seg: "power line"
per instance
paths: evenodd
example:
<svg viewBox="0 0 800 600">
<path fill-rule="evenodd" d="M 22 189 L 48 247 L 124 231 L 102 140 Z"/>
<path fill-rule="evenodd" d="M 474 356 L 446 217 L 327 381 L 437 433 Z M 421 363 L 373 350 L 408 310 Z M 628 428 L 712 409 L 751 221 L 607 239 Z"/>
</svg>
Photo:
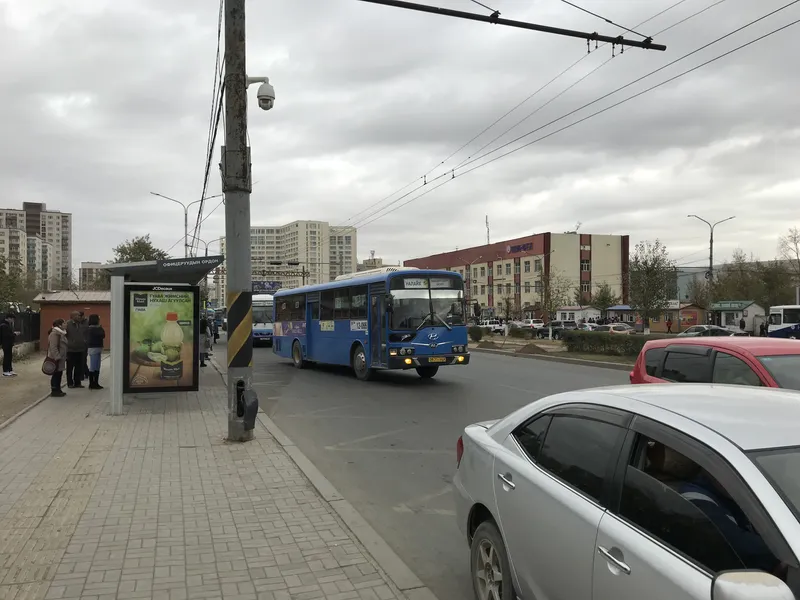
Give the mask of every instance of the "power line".
<svg viewBox="0 0 800 600">
<path fill-rule="evenodd" d="M 490 11 L 494 14 L 498 16 L 500 15 L 500 12 L 482 3 L 477 0 L 471 0 L 474 4 L 478 5 Z"/>
<path fill-rule="evenodd" d="M 403 192 L 422 179 L 422 184 L 383 207 L 358 220 L 368 219 L 436 180 L 440 179 L 449 173 L 442 174 L 430 181 L 426 179 L 431 173 L 444 164 L 504 119 L 567 73 L 588 57 L 593 52 L 590 51 L 524 99 L 452 153 L 446 158 L 430 169 L 422 176 L 415 179 L 378 201 L 368 206 L 346 220 L 341 226 L 345 226 L 352 220 L 380 205 L 399 193 Z M 688 0 L 679 0 L 671 5 L 635 26 L 637 28 L 659 17 L 686 2 Z M 544 107 L 541 106 L 491 141 L 480 148 L 477 152 L 479 152 L 523 122 Z M 607 60 L 598 67 L 549 101 L 545 106 L 598 70 L 608 62 Z M 707 10 L 707 8 L 690 16 L 677 23 L 682 23 Z M 466 161 L 462 161 L 456 168 L 463 166 Z M 667 31 L 676 25 L 672 25 L 662 31 Z M 349 230 L 356 229 L 352 225 Z M 604 44 L 599 47 L 604 47 L 609 44 Z"/>
<path fill-rule="evenodd" d="M 674 81 L 688 74 L 719 60 L 775 34 L 799 23 L 800 23 L 800 18 L 732 49 L 681 73 L 624 99 L 614 104 L 593 113 L 556 130 L 500 155 L 486 162 L 475 166 L 461 173 L 456 174 L 454 171 L 451 177 L 445 180 L 445 181 L 420 195 L 409 200 L 387 212 L 381 214 L 369 221 L 359 226 L 364 227 L 416 200 L 458 177 L 460 177 L 525 148 L 529 146 L 544 140 L 570 128 L 616 107 L 626 103 L 666 84 Z M 552 122 L 558 121 L 581 109 L 577 109 Z M 722 39 L 732 34 L 728 34 L 703 47 L 704 48 Z M 783 7 L 784 8 L 800 2 L 800 0 L 794 0 L 790 3 Z M 766 17 L 762 17 L 744 27 L 746 27 Z M 593 104 L 598 100 L 596 100 L 583 107 Z M 467 164 L 480 160 L 480 157 Z M 619 89 L 627 87 L 632 84 L 628 84 Z M 689 54 L 693 54 L 700 50 L 696 50 Z M 521 137 L 526 137 L 529 133 Z M 495 152 L 493 151 L 483 156 Z M 602 97 L 607 97 L 609 94 Z"/>
<path fill-rule="evenodd" d="M 606 22 L 611 25 L 618 27 L 630 33 L 632 33 L 646 39 L 649 37 L 623 26 L 616 23 L 611 20 L 578 5 L 568 0 L 562 0 L 562 2 L 588 14 L 589 14 Z"/>
</svg>

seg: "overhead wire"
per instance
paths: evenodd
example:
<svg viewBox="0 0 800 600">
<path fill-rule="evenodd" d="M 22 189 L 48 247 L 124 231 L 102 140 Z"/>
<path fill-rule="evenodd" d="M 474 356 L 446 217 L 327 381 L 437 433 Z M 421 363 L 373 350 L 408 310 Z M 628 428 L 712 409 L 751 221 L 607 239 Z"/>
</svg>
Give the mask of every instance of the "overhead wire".
<svg viewBox="0 0 800 600">
<path fill-rule="evenodd" d="M 776 34 L 799 23 L 799 19 L 782 26 L 710 59 L 702 63 L 611 105 L 520 146 L 460 173 L 453 173 L 452 177 L 429 190 L 360 225 L 360 227 L 364 227 L 411 203 L 456 178 L 488 165 L 507 156 L 573 127 L 583 122 L 606 112 L 678 79 L 684 76 Z M 778 11 L 773 11 L 770 15 L 766 15 L 704 46 L 705 48 L 763 19 Z M 552 124 L 582 109 L 577 109 L 549 123 Z M 799 2 L 800 0 L 794 0 L 780 9 L 786 8 Z M 583 107 L 596 103 L 599 99 L 589 103 Z M 645 76 L 645 77 L 663 69 L 663 67 Z M 626 84 L 613 93 L 632 84 Z M 696 53 L 700 48 L 683 57 Z M 475 162 L 482 157 L 479 157 L 470 163 Z M 607 93 L 603 98 L 612 95 Z M 539 127 L 536 132 L 544 127 Z M 530 134 L 520 137 L 526 137 Z"/>
<path fill-rule="evenodd" d="M 618 24 L 611 20 L 578 5 L 568 0 L 562 0 L 562 2 L 579 10 L 604 21 L 607 23 L 620 28 L 628 32 L 641 37 L 645 39 L 651 38 L 653 36 L 646 36 L 634 30 Z M 636 26 L 637 28 L 640 26 Z"/>
</svg>

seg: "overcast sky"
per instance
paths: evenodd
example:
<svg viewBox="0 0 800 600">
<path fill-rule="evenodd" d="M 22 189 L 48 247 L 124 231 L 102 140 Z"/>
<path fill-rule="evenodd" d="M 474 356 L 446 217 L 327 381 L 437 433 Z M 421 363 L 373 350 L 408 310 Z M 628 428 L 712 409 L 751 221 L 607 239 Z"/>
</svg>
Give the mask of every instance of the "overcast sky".
<svg viewBox="0 0 800 600">
<path fill-rule="evenodd" d="M 489 216 L 493 241 L 538 232 L 571 230 L 580 222 L 583 233 L 631 234 L 633 242 L 660 237 L 680 264 L 702 265 L 707 255 L 708 227 L 685 216 L 693 212 L 711 220 L 737 215 L 716 230 L 716 255 L 723 260 L 738 246 L 765 259 L 775 256 L 777 237 L 799 223 L 797 163 L 800 158 L 800 71 L 796 67 L 798 27 L 786 30 L 638 98 L 467 174 L 467 170 L 800 17 L 799 3 L 647 79 L 490 156 L 456 170 L 457 165 L 547 123 L 783 5 L 791 0 L 728 0 L 654 38 L 669 47 L 665 53 L 632 49 L 612 59 L 610 46 L 595 51 L 439 168 L 431 170 L 482 130 L 586 54 L 584 41 L 346 0 L 248 1 L 248 75 L 269 75 L 278 95 L 273 111 L 260 111 L 251 88 L 249 120 L 254 186 L 252 198 L 253 224 L 280 224 L 300 218 L 359 226 L 359 256 L 364 259 L 371 249 L 390 262 L 485 242 L 485 215 Z M 189 202 L 201 196 L 217 36 L 218 0 L 35 0 L 0 0 L 0 77 L 3 207 L 20 207 L 25 200 L 75 214 L 73 262 L 110 259 L 113 246 L 129 237 L 150 233 L 156 245 L 182 256 L 182 209 L 148 193 L 154 191 Z M 583 0 L 580 4 L 624 26 L 651 36 L 717 1 L 687 0 L 637 29 L 636 25 L 674 4 L 676 0 Z M 508 18 L 616 35 L 620 30 L 558 0 L 485 0 Z M 212 240 L 224 234 L 224 207 L 219 207 L 203 224 L 201 239 Z M 411 193 L 429 171 L 428 186 L 393 204 L 377 202 L 404 186 Z M 431 4 L 487 13 L 469 0 L 431 0 Z M 219 194 L 219 134 L 208 193 Z M 538 109 L 515 129 L 479 152 L 480 148 Z M 382 206 L 398 209 L 382 218 L 370 215 Z M 604 62 L 608 62 L 558 98 L 553 98 Z M 403 206 L 424 191 L 445 182 L 441 188 Z M 219 205 L 216 199 L 206 202 L 206 215 Z"/>
</svg>

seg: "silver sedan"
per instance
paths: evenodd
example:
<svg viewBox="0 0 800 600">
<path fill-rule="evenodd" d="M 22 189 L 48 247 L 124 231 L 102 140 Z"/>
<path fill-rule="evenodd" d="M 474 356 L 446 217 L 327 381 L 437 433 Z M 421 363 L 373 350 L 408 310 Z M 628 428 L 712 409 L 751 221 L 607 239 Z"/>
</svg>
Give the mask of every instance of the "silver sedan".
<svg viewBox="0 0 800 600">
<path fill-rule="evenodd" d="M 475 594 L 480 600 L 729 600 L 800 600 L 800 402 L 796 393 L 774 389 L 727 386 L 665 384 L 657 386 L 627 386 L 570 392 L 540 399 L 500 420 L 467 426 L 457 445 L 458 468 L 454 481 L 458 521 L 470 547 L 470 564 Z"/>
</svg>

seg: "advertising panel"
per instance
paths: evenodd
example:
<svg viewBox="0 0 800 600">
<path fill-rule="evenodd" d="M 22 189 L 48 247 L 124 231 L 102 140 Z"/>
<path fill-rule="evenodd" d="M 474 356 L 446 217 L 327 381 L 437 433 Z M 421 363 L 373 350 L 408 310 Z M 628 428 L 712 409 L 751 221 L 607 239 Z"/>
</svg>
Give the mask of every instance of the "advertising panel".
<svg viewBox="0 0 800 600">
<path fill-rule="evenodd" d="M 123 393 L 135 393 L 198 390 L 199 328 L 199 288 L 191 286 L 147 285 L 125 285 L 125 348 L 123 383 Z"/>
</svg>

